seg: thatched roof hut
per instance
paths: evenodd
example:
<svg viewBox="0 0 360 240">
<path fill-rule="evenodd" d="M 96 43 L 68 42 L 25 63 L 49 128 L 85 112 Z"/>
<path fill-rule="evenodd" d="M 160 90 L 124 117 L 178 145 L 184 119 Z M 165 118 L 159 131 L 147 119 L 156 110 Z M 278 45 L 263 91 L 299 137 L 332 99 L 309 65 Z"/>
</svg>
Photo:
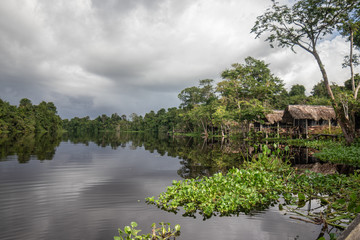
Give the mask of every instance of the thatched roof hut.
<svg viewBox="0 0 360 240">
<path fill-rule="evenodd" d="M 267 122 L 271 124 L 272 124 L 282 121 L 283 116 L 284 112 L 283 110 L 273 110 L 273 111 L 267 114 L 266 115 L 265 117 Z"/>
<path fill-rule="evenodd" d="M 336 119 L 336 117 L 334 109 L 330 106 L 322 106 L 300 105 L 288 105 L 285 110 L 283 117 L 283 121 L 287 123 L 291 123 L 295 120 L 313 120 L 317 121 L 322 120 L 327 120 L 327 121 Z"/>
</svg>

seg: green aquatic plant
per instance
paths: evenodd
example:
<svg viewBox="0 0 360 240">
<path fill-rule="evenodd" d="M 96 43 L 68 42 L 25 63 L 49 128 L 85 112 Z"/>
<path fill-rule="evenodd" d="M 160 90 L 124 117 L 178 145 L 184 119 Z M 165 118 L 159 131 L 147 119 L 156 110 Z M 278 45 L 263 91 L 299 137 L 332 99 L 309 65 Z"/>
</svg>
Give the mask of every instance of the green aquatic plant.
<svg viewBox="0 0 360 240">
<path fill-rule="evenodd" d="M 322 224 L 336 227 L 342 229 L 352 221 L 360 211 L 360 174 L 357 172 L 348 176 L 339 174 L 326 175 L 307 171 L 305 174 L 295 175 L 290 179 L 289 185 L 291 185 L 292 192 L 296 197 L 292 199 L 292 204 L 298 204 L 298 207 L 290 206 L 288 210 L 306 218 L 317 224 Z M 317 199 L 322 208 L 316 211 L 307 211 L 306 214 L 300 213 L 301 209 L 305 204 L 305 203 L 315 199 Z"/>
<path fill-rule="evenodd" d="M 201 179 L 194 179 L 182 181 L 173 181 L 172 187 L 168 187 L 166 192 L 161 194 L 156 201 L 154 197 L 145 199 L 149 203 L 154 204 L 168 211 L 177 211 L 181 205 L 186 212 L 186 215 L 193 215 L 198 210 L 207 218 L 212 216 L 215 213 L 219 213 L 222 215 L 228 215 L 237 212 L 242 212 L 249 213 L 255 209 L 261 209 L 275 203 L 286 186 L 282 185 L 282 178 L 270 172 L 257 170 L 251 171 L 243 169 L 240 170 L 233 168 L 225 175 L 218 173 L 210 177 L 205 177 Z"/>
<path fill-rule="evenodd" d="M 251 214 L 255 211 L 265 209 L 279 203 L 279 210 L 286 210 L 299 216 L 293 218 L 317 224 L 322 224 L 326 230 L 328 226 L 342 229 L 352 221 L 360 211 L 360 176 L 358 172 L 348 175 L 335 174 L 327 175 L 307 171 L 298 173 L 296 169 L 290 167 L 289 163 L 280 160 L 286 153 L 276 150 L 271 152 L 267 147 L 263 147 L 263 151 L 251 160 L 243 164 L 243 169 L 232 168 L 227 174 L 217 173 L 210 177 L 173 181 L 172 185 L 167 188 L 166 192 L 161 193 L 158 198 L 152 197 L 145 199 L 149 204 L 153 204 L 167 211 L 177 212 L 183 207 L 186 216 L 194 216 L 198 211 L 205 219 L 215 215 L 236 215 L 240 213 Z M 306 204 L 311 205 L 311 201 L 317 201 L 317 208 L 304 210 Z"/>
<path fill-rule="evenodd" d="M 147 234 L 138 235 L 141 230 L 137 230 L 136 227 L 139 225 L 135 222 L 131 222 L 130 226 L 125 226 L 123 230 L 119 228 L 118 230 L 119 234 L 119 236 L 114 236 L 114 240 L 166 240 L 175 239 L 177 235 L 178 237 L 180 234 L 180 230 L 181 228 L 179 224 L 176 224 L 172 230 L 170 224 L 171 223 L 166 223 L 162 222 L 158 224 L 161 226 L 157 228 L 155 223 L 152 224 L 152 232 Z"/>
<path fill-rule="evenodd" d="M 330 146 L 325 147 L 319 152 L 313 155 L 321 160 L 337 163 L 347 164 L 350 165 L 360 167 L 360 144 L 353 144 L 355 145 L 347 146 L 340 145 Z"/>
<path fill-rule="evenodd" d="M 259 154 L 257 159 L 244 164 L 244 169 L 240 169 L 234 168 L 229 170 L 227 174 L 217 173 L 210 177 L 192 179 L 188 179 L 183 181 L 173 181 L 172 186 L 168 187 L 166 192 L 159 195 L 158 200 L 153 197 L 145 198 L 149 204 L 154 204 L 165 210 L 177 212 L 179 207 L 183 207 L 185 211 L 185 215 L 193 216 L 198 210 L 206 219 L 215 214 L 228 215 L 241 212 L 250 213 L 255 210 L 262 210 L 276 203 L 282 194 L 288 187 L 284 182 L 293 172 L 288 164 L 282 162 L 279 156 L 280 152 L 272 152 L 265 146 L 263 146 L 263 152 Z"/>
<path fill-rule="evenodd" d="M 346 146 L 344 142 L 335 141 L 327 140 L 319 140 L 297 139 L 290 139 L 285 141 L 286 143 L 293 146 L 302 146 L 311 148 L 319 150 L 319 152 L 313 153 L 315 157 L 323 161 L 344 164 L 360 167 L 360 143 L 355 143 L 350 146 Z"/>
<path fill-rule="evenodd" d="M 322 149 L 325 147 L 329 147 L 340 146 L 341 144 L 341 142 L 337 142 L 330 140 L 319 140 L 301 139 L 287 139 L 285 142 L 289 145 L 293 146 L 297 146 L 306 147 L 317 149 Z"/>
</svg>

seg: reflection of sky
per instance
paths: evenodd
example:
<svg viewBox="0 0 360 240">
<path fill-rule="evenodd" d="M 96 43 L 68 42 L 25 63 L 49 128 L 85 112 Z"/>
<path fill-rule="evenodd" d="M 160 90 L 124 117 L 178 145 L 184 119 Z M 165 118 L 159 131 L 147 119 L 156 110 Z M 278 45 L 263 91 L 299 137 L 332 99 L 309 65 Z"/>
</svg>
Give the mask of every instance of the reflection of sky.
<svg viewBox="0 0 360 240">
<path fill-rule="evenodd" d="M 182 229 L 181 239 L 294 239 L 298 235 L 303 239 L 309 239 L 313 232 L 321 231 L 318 227 L 308 224 L 291 222 L 288 216 L 284 216 L 275 210 L 271 210 L 252 217 L 247 216 L 233 217 L 214 217 L 205 221 L 200 217 L 195 219 L 181 217 L 181 214 L 168 213 L 144 202 L 145 197 L 156 195 L 165 190 L 166 186 L 170 185 L 173 179 L 180 179 L 176 172 L 181 166 L 178 159 L 160 155 L 156 153 L 150 153 L 141 148 L 132 151 L 129 147 L 113 150 L 109 147 L 102 148 L 91 143 L 87 146 L 79 144 L 62 143 L 58 148 L 52 161 L 31 161 L 27 164 L 19 164 L 15 161 L 0 162 L 0 239 L 111 239 L 116 234 L 117 228 L 127 225 L 132 221 L 138 222 L 144 233 L 149 232 L 151 224 L 163 221 L 181 225 Z"/>
</svg>

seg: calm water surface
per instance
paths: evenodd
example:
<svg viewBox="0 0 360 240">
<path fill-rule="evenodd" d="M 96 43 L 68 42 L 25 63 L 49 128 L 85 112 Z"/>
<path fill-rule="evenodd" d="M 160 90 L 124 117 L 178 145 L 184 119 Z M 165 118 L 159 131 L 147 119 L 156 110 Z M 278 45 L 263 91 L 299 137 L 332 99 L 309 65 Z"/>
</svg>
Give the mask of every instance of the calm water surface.
<svg viewBox="0 0 360 240">
<path fill-rule="evenodd" d="M 237 217 L 213 217 L 204 221 L 201 216 L 193 218 L 163 211 L 155 206 L 145 204 L 144 199 L 150 196 L 156 196 L 165 190 L 174 179 L 178 180 L 198 174 L 211 174 L 212 168 L 199 168 L 200 163 L 194 163 L 183 156 L 194 154 L 190 150 L 186 153 L 176 154 L 180 149 L 199 149 L 204 145 L 194 146 L 188 140 L 181 142 L 165 139 L 133 139 L 129 137 L 122 140 L 71 140 L 54 141 L 44 158 L 39 152 L 39 143 L 35 141 L 30 148 L 20 143 L 15 150 L 10 149 L 12 145 L 2 142 L 0 168 L 0 240 L 17 239 L 35 240 L 44 239 L 112 239 L 117 233 L 117 228 L 129 225 L 131 221 L 137 221 L 144 234 L 150 231 L 150 227 L 153 222 L 169 222 L 173 225 L 180 224 L 182 229 L 180 239 L 242 239 L 247 240 L 258 239 L 316 239 L 321 230 L 318 226 L 292 220 L 288 216 L 278 211 L 276 207 L 250 216 L 241 214 Z"/>
</svg>

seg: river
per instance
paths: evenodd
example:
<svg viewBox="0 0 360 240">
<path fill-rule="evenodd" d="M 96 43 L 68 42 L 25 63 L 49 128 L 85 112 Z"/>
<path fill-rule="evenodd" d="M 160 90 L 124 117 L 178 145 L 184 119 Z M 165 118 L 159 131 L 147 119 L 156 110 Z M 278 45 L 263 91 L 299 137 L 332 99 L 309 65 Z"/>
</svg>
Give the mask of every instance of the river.
<svg viewBox="0 0 360 240">
<path fill-rule="evenodd" d="M 186 138 L 151 137 L 139 134 L 120 134 L 113 136 L 81 137 L 83 136 L 49 138 L 45 136 L 14 137 L 8 140 L 2 138 L 0 145 L 1 156 L 0 167 L 0 240 L 17 239 L 31 240 L 48 239 L 84 239 L 88 240 L 99 239 L 113 239 L 119 227 L 123 227 L 133 221 L 137 222 L 143 233 L 149 233 L 152 223 L 167 222 L 181 225 L 181 234 L 179 238 L 184 240 L 195 239 L 237 239 L 252 240 L 271 239 L 275 240 L 304 239 L 316 239 L 321 230 L 319 226 L 291 219 L 275 206 L 261 212 L 255 212 L 250 215 L 240 213 L 239 216 L 223 217 L 215 216 L 205 220 L 199 215 L 194 218 L 163 211 L 155 206 L 146 204 L 144 200 L 146 197 L 155 196 L 166 190 L 173 180 L 211 174 L 218 171 L 223 171 L 231 164 L 235 166 L 243 154 L 233 151 L 228 154 L 216 150 L 225 148 L 219 143 L 205 143 Z M 238 156 L 235 160 L 228 156 Z"/>
</svg>

